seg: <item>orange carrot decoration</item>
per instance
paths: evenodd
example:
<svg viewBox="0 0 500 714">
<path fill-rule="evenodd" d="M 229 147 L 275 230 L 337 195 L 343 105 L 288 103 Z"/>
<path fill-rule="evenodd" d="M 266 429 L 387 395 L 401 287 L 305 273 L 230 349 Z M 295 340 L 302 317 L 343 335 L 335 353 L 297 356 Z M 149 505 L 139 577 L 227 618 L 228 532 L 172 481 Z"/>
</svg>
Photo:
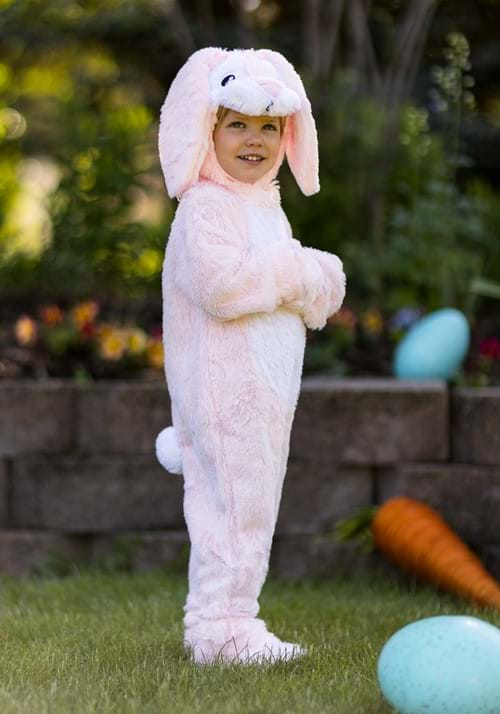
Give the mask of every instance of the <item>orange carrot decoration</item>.
<svg viewBox="0 0 500 714">
<path fill-rule="evenodd" d="M 447 591 L 465 598 L 479 605 L 500 609 L 500 584 L 486 571 L 478 557 L 471 550 L 447 524 L 439 514 L 428 506 L 418 501 L 405 497 L 395 497 L 386 502 L 372 514 L 371 529 L 375 545 L 387 556 L 403 569 L 420 577 Z M 356 522 L 354 518 L 343 522 L 338 529 L 341 539 L 362 534 L 361 519 Z"/>
</svg>

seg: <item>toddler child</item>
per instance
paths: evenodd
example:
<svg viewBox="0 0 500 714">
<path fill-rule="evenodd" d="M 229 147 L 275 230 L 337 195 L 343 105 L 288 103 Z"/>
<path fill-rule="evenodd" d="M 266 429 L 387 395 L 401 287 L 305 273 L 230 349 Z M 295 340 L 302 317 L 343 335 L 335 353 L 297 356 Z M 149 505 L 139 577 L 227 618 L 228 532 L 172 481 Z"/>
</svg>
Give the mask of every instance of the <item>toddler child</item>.
<svg viewBox="0 0 500 714">
<path fill-rule="evenodd" d="M 301 79 L 283 55 L 269 50 L 225 50 L 207 47 L 194 53 L 175 77 L 162 108 L 159 141 L 161 163 L 169 195 L 180 199 L 166 249 L 162 280 L 165 371 L 171 402 L 173 427 L 162 430 L 156 441 L 158 459 L 169 472 L 184 474 L 184 513 L 190 539 L 189 590 L 184 610 L 184 645 L 196 662 L 265 662 L 301 656 L 305 651 L 298 644 L 280 641 L 258 617 L 258 597 L 265 580 L 286 468 L 292 422 L 299 393 L 307 327 L 320 330 L 341 305 L 345 294 L 345 276 L 338 256 L 302 246 L 293 236 L 282 208 L 276 176 L 285 155 L 302 192 L 307 196 L 319 191 L 316 127 Z"/>
</svg>

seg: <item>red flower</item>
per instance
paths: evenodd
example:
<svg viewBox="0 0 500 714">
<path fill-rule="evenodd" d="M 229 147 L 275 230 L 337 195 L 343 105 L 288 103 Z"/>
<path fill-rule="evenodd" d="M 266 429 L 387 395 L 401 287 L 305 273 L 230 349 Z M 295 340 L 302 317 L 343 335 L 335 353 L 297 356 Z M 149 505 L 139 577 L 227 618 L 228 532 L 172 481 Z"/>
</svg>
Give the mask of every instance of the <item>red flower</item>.
<svg viewBox="0 0 500 714">
<path fill-rule="evenodd" d="M 63 312 L 58 306 L 54 304 L 49 304 L 51 305 L 46 305 L 40 308 L 39 313 L 44 324 L 51 327 L 62 322 L 63 318 Z"/>
<path fill-rule="evenodd" d="M 500 340 L 496 337 L 492 336 L 484 339 L 480 342 L 479 347 L 479 354 L 484 357 L 487 357 L 493 360 L 500 358 Z"/>
<path fill-rule="evenodd" d="M 162 334 L 163 330 L 161 325 L 155 325 L 150 331 L 150 333 L 153 338 L 161 340 L 162 338 Z"/>
<path fill-rule="evenodd" d="M 83 336 L 87 338 L 91 338 L 95 336 L 96 334 L 96 327 L 94 323 L 90 322 L 87 322 L 80 326 L 80 332 Z"/>
</svg>

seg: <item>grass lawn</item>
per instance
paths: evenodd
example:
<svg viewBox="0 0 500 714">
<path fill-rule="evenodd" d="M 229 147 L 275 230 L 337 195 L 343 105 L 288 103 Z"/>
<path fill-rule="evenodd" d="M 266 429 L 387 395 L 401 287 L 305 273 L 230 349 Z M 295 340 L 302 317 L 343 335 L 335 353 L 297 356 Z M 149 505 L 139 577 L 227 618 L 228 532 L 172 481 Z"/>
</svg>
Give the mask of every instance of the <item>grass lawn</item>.
<svg viewBox="0 0 500 714">
<path fill-rule="evenodd" d="M 261 597 L 261 615 L 277 635 L 306 644 L 311 653 L 299 662 L 273 664 L 268 668 L 216 665 L 204 668 L 191 665 L 183 653 L 181 617 L 186 591 L 185 576 L 155 573 L 137 575 L 89 573 L 63 578 L 2 579 L 0 642 L 0 713 L 5 714 L 74 714 L 94 712 L 101 714 L 200 713 L 300 713 L 373 714 L 393 711 L 383 701 L 377 687 L 375 669 L 379 650 L 392 633 L 413 620 L 438 614 L 473 614 L 500 626 L 500 615 L 475 609 L 427 589 L 400 585 L 389 580 L 309 581 L 295 585 L 269 580 Z"/>
</svg>

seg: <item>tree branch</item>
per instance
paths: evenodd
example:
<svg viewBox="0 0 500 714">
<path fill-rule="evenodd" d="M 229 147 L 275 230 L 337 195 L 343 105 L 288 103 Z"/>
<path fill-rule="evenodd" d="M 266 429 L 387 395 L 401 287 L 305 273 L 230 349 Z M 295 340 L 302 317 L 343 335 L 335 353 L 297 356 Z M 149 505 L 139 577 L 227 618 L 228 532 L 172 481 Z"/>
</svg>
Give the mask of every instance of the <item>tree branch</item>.
<svg viewBox="0 0 500 714">
<path fill-rule="evenodd" d="M 358 73 L 359 81 L 359 88 L 372 91 L 377 90 L 380 84 L 380 72 L 369 29 L 368 16 L 368 11 L 369 5 L 365 5 L 362 0 L 350 0 L 348 7 L 348 18 L 353 44 L 351 64 Z"/>
<path fill-rule="evenodd" d="M 320 51 L 321 55 L 320 60 L 320 73 L 321 79 L 327 79 L 331 73 L 335 51 L 337 46 L 342 16 L 345 8 L 345 0 L 330 0 L 327 5 L 327 10 L 325 14 L 325 21 L 323 25 L 325 29 L 323 34 Z"/>
<path fill-rule="evenodd" d="M 197 17 L 200 29 L 200 35 L 203 40 L 202 44 L 205 46 L 218 46 L 217 36 L 213 12 L 213 5 L 212 0 L 197 0 L 196 5 Z"/>
<path fill-rule="evenodd" d="M 320 23 L 320 16 L 321 0 L 306 0 L 304 7 L 304 63 L 308 69 L 312 79 L 316 79 L 319 75 L 321 71 L 321 46 Z"/>
<path fill-rule="evenodd" d="M 423 30 L 428 29 L 431 17 L 435 10 L 437 0 L 413 0 L 398 31 L 398 37 L 392 61 L 385 74 L 384 85 L 382 91 L 385 102 L 390 106 L 396 106 L 400 103 L 403 96 L 408 93 L 409 89 L 407 85 L 409 77 L 415 76 L 416 70 L 415 65 L 417 64 L 426 34 Z"/>
<path fill-rule="evenodd" d="M 172 36 L 180 52 L 181 56 L 187 57 L 197 49 L 196 43 L 179 4 L 178 0 L 172 0 L 168 5 L 162 0 L 154 0 L 154 6 L 156 11 L 159 16 L 165 18 L 174 25 L 175 29 Z"/>
</svg>

